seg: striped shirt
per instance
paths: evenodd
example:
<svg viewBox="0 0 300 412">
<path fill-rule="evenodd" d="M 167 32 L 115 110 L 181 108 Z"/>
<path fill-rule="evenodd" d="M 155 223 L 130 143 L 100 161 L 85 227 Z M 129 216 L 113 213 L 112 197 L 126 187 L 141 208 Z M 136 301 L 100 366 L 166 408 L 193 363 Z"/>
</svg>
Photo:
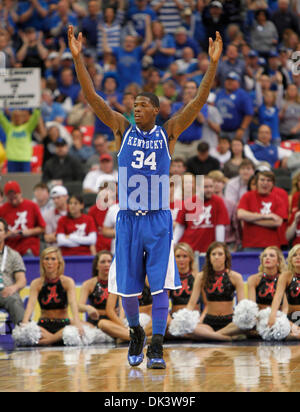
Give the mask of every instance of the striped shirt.
<svg viewBox="0 0 300 412">
<path fill-rule="evenodd" d="M 157 11 L 158 19 L 163 25 L 166 33 L 174 34 L 177 28 L 182 25 L 181 18 L 181 10 L 179 10 L 174 0 L 166 0 L 161 8 Z M 161 3 L 161 0 L 155 0 L 150 4 L 153 8 L 157 5 Z M 183 0 L 179 0 L 181 4 L 185 7 L 189 5 Z"/>
<path fill-rule="evenodd" d="M 112 25 L 108 26 L 104 21 L 102 12 L 99 14 L 100 18 L 99 23 L 104 29 L 106 33 L 107 38 L 107 42 L 110 48 L 120 47 L 122 25 L 124 18 L 125 14 L 123 10 L 118 10 L 114 21 Z M 102 32 L 99 27 L 97 37 L 97 49 L 98 55 L 103 55 L 103 47 Z"/>
</svg>

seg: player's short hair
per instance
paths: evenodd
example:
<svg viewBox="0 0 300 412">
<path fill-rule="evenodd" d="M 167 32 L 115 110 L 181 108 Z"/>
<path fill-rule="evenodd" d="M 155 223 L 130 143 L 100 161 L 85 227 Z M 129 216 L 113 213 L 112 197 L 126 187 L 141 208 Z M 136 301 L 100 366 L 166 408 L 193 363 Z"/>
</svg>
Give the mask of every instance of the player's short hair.
<svg viewBox="0 0 300 412">
<path fill-rule="evenodd" d="M 135 97 L 139 97 L 140 96 L 149 98 L 150 101 L 153 106 L 157 108 L 160 108 L 160 104 L 159 99 L 155 94 L 148 92 L 141 92 Z"/>
</svg>

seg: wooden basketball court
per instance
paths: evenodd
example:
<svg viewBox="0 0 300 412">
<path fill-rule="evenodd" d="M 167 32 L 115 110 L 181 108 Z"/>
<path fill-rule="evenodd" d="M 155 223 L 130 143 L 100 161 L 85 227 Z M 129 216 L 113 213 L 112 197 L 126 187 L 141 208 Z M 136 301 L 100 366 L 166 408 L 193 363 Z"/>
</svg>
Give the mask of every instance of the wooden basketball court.
<svg viewBox="0 0 300 412">
<path fill-rule="evenodd" d="M 204 344 L 188 343 L 166 344 L 165 353 L 167 370 L 147 370 L 145 360 L 140 367 L 132 368 L 127 365 L 127 346 L 102 345 L 86 348 L 53 348 L 15 349 L 11 343 L 2 342 L 0 337 L 0 392 L 106 392 L 106 397 L 110 402 L 109 392 L 213 392 L 217 391 L 234 392 L 256 391 L 263 392 L 292 392 L 300 390 L 300 346 L 282 343 L 274 345 L 261 342 L 240 342 L 233 344 Z"/>
</svg>

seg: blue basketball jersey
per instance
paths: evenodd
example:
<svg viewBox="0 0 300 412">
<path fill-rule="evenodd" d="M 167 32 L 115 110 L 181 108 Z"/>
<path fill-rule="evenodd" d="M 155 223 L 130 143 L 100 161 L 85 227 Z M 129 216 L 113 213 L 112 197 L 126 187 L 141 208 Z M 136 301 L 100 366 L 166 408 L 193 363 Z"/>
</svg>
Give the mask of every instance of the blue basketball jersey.
<svg viewBox="0 0 300 412">
<path fill-rule="evenodd" d="M 121 210 L 139 210 L 143 211 L 152 210 L 165 210 L 169 209 L 169 173 L 171 158 L 169 151 L 166 131 L 161 127 L 156 125 L 151 131 L 147 132 L 142 131 L 136 126 L 131 126 L 124 134 L 120 151 L 118 155 L 118 180 L 119 202 Z"/>
</svg>

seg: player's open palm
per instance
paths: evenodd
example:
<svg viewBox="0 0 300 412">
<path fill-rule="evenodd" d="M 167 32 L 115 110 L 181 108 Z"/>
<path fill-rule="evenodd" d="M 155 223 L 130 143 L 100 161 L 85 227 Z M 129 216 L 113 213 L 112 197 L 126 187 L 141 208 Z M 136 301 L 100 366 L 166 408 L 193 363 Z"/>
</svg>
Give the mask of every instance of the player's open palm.
<svg viewBox="0 0 300 412">
<path fill-rule="evenodd" d="M 71 24 L 68 28 L 68 38 L 69 48 L 74 58 L 77 57 L 80 53 L 82 49 L 82 33 L 80 32 L 77 39 L 76 38 L 74 34 L 74 28 Z"/>
<path fill-rule="evenodd" d="M 216 39 L 214 42 L 211 37 L 210 39 L 209 37 L 209 54 L 211 61 L 217 63 L 219 60 L 221 56 L 223 48 L 223 42 L 221 36 L 219 32 L 216 32 Z"/>
</svg>

